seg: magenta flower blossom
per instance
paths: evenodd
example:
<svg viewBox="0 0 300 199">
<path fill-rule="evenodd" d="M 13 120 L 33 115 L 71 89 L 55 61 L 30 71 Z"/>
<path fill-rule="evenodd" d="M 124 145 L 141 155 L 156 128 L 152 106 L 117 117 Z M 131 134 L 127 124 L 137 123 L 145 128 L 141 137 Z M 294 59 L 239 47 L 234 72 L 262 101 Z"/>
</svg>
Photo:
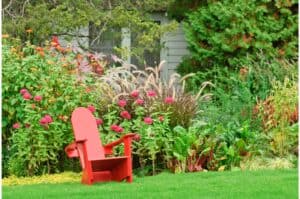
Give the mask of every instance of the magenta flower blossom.
<svg viewBox="0 0 300 199">
<path fill-rule="evenodd" d="M 30 100 L 32 97 L 30 93 L 27 92 L 23 94 L 23 99 L 28 100 Z"/>
<path fill-rule="evenodd" d="M 172 104 L 174 101 L 175 100 L 171 97 L 166 97 L 164 101 L 166 104 Z"/>
<path fill-rule="evenodd" d="M 118 104 L 120 107 L 125 107 L 127 103 L 127 101 L 125 100 L 120 100 L 119 99 Z"/>
<path fill-rule="evenodd" d="M 96 122 L 98 126 L 103 124 L 103 120 L 98 118 L 97 117 Z"/>
<path fill-rule="evenodd" d="M 137 99 L 135 102 L 137 103 L 135 104 L 142 105 L 144 104 L 144 100 L 140 99 Z"/>
<path fill-rule="evenodd" d="M 34 101 L 41 101 L 42 100 L 42 96 L 35 96 L 34 99 Z"/>
<path fill-rule="evenodd" d="M 46 118 L 44 117 L 42 118 L 41 118 L 39 122 L 41 126 L 42 125 L 47 125 L 48 123 Z"/>
<path fill-rule="evenodd" d="M 53 122 L 53 121 L 52 117 L 48 114 L 46 115 L 42 118 L 41 118 L 39 122 L 41 126 L 42 125 L 47 125 Z"/>
<path fill-rule="evenodd" d="M 14 125 L 13 123 L 13 128 L 16 129 L 20 128 L 21 127 L 19 123 L 15 123 Z"/>
<path fill-rule="evenodd" d="M 121 127 L 119 127 L 117 130 L 118 133 L 121 133 L 125 130 Z"/>
<path fill-rule="evenodd" d="M 52 117 L 49 115 L 45 115 L 44 118 L 46 119 L 47 123 L 52 123 L 53 121 Z"/>
<path fill-rule="evenodd" d="M 151 90 L 147 92 L 147 95 L 150 97 L 155 97 L 157 95 L 155 91 Z"/>
<path fill-rule="evenodd" d="M 137 98 L 139 95 L 139 91 L 137 90 L 133 90 L 135 91 L 132 91 L 130 95 L 132 96 L 130 97 Z"/>
<path fill-rule="evenodd" d="M 92 105 L 90 105 L 86 108 L 92 112 L 90 113 L 94 113 L 96 110 L 94 106 Z"/>
<path fill-rule="evenodd" d="M 138 142 L 139 140 L 140 142 L 141 136 L 139 134 L 136 134 L 132 139 Z"/>
<path fill-rule="evenodd" d="M 129 112 L 127 111 L 122 111 L 120 114 L 120 116 L 124 118 L 125 119 L 126 119 L 130 120 L 131 118 L 131 116 Z"/>
<path fill-rule="evenodd" d="M 23 96 L 25 93 L 28 93 L 28 90 L 24 88 L 20 90 L 20 92 Z"/>
<path fill-rule="evenodd" d="M 151 117 L 145 117 L 144 119 L 144 123 L 149 124 L 147 125 L 151 125 L 153 122 L 153 121 Z"/>
<path fill-rule="evenodd" d="M 123 128 L 119 126 L 114 124 L 115 125 L 111 125 L 110 129 L 118 133 L 124 132 L 123 131 L 124 129 Z"/>
</svg>

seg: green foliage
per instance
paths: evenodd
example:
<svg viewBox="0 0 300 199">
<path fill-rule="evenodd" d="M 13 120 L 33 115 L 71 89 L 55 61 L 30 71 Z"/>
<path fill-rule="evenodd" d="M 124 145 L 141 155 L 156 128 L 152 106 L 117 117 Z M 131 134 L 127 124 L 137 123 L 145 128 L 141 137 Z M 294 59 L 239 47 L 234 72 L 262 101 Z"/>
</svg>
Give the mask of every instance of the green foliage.
<svg viewBox="0 0 300 199">
<path fill-rule="evenodd" d="M 65 155 L 63 150 L 64 146 L 72 140 L 72 133 L 69 116 L 76 106 L 87 106 L 93 102 L 93 93 L 86 93 L 84 89 L 89 85 L 88 80 L 80 82 L 77 76 L 72 73 L 76 66 L 70 63 L 74 61 L 74 54 L 66 52 L 62 53 L 52 47 L 48 46 L 43 49 L 28 43 L 22 49 L 18 40 L 4 40 L 3 53 L 2 104 L 2 136 L 3 146 L 9 156 L 8 165 L 11 174 L 22 175 L 29 175 L 45 173 L 51 173 L 63 170 L 64 165 Z M 54 121 L 47 124 L 42 124 L 41 119 L 47 115 Z M 26 98 L 25 95 L 20 93 L 22 89 L 26 89 L 27 94 L 31 97 Z M 69 65 L 64 64 L 69 61 Z M 36 98 L 40 95 L 40 99 Z"/>
<path fill-rule="evenodd" d="M 125 27 L 129 28 L 132 34 L 136 34 L 137 45 L 131 48 L 132 54 L 142 57 L 145 49 L 149 50 L 160 49 L 160 46 L 154 46 L 156 40 L 161 38 L 161 34 L 174 30 L 176 23 L 158 25 L 151 18 L 149 13 L 155 11 L 160 11 L 166 9 L 171 0 L 164 1 L 152 0 L 143 1 L 121 0 L 114 1 L 108 0 L 94 0 L 90 1 L 80 0 L 75 1 L 71 0 L 45 1 L 40 0 L 34 1 L 3 1 L 3 32 L 9 34 L 13 37 L 18 37 L 25 41 L 30 39 L 32 44 L 41 45 L 43 41 L 48 39 L 55 34 L 68 40 L 81 38 L 88 39 L 89 46 L 85 46 L 79 42 L 82 48 L 92 50 L 93 44 L 99 42 L 98 47 L 104 45 L 103 40 L 105 34 L 110 36 L 112 40 L 120 40 L 120 35 L 114 30 L 120 30 Z M 119 46 L 114 46 L 116 52 L 120 53 L 124 57 L 129 56 L 128 52 Z M 82 28 L 91 28 L 97 31 L 90 31 L 90 35 L 86 35 L 86 33 L 82 33 Z"/>
<path fill-rule="evenodd" d="M 259 62 L 249 57 L 245 57 L 245 65 L 238 70 L 234 70 L 226 68 L 214 67 L 209 70 L 196 72 L 194 76 L 187 80 L 187 85 L 190 90 L 195 90 L 200 83 L 204 81 L 211 81 L 215 87 L 208 88 L 206 92 L 212 93 L 212 100 L 200 104 L 200 109 L 204 111 L 198 114 L 198 119 L 203 121 L 208 124 L 201 130 L 207 133 L 209 138 L 206 142 L 214 151 L 213 158 L 208 165 L 202 165 L 209 169 L 218 170 L 228 169 L 240 166 L 241 161 L 255 156 L 272 157 L 277 156 L 286 157 L 287 155 L 295 153 L 295 146 L 297 137 L 294 133 L 297 128 L 297 125 L 290 126 L 291 121 L 298 121 L 296 107 L 297 95 L 295 85 L 295 81 L 297 78 L 297 68 L 295 62 L 289 60 L 270 58 L 260 53 L 257 56 Z M 276 111 L 274 112 L 275 108 L 273 95 L 276 96 Z M 261 109 L 261 117 L 256 116 Z M 256 100 L 268 98 L 262 102 Z M 271 128 L 265 129 L 267 125 L 271 125 Z M 275 79 L 278 83 L 274 84 Z"/>
<path fill-rule="evenodd" d="M 298 138 L 298 89 L 297 82 L 287 79 L 287 77 L 283 83 L 279 82 L 273 82 L 273 88 L 271 94 L 266 101 L 258 104 L 259 113 L 262 118 L 264 129 L 269 138 L 270 146 L 269 150 L 276 156 L 285 157 L 289 154 L 297 154 Z"/>
<path fill-rule="evenodd" d="M 256 60 L 256 54 L 262 51 L 267 57 L 274 54 L 276 57 L 287 58 L 292 58 L 297 55 L 297 45 L 298 41 L 297 36 L 298 25 L 297 6 L 297 1 L 279 1 L 275 0 L 257 1 L 245 1 L 241 0 L 237 1 L 226 0 L 224 1 L 209 1 L 198 8 L 198 10 L 187 14 L 187 19 L 184 27 L 189 49 L 191 53 L 189 59 L 194 61 L 195 70 L 190 72 L 194 72 L 201 69 L 213 66 L 234 68 L 239 65 L 245 64 L 245 59 L 247 55 Z"/>
</svg>

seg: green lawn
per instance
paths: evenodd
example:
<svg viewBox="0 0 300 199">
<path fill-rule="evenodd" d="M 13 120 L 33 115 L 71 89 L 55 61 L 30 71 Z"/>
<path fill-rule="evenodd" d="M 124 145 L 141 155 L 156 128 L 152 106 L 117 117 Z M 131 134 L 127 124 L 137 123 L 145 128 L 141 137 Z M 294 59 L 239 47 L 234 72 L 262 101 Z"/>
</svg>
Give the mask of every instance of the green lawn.
<svg viewBox="0 0 300 199">
<path fill-rule="evenodd" d="M 225 198 L 232 199 L 236 198 L 241 199 L 294 199 L 298 198 L 298 173 L 296 169 L 290 170 L 244 171 L 222 172 L 204 172 L 181 174 L 176 175 L 167 173 L 163 173 L 153 177 L 135 178 L 133 184 L 110 182 L 112 183 L 100 183 L 90 186 L 82 185 L 78 183 L 48 184 L 25 185 L 9 186 L 2 186 L 2 195 L 4 199 L 13 198 L 31 199 L 40 198 L 56 198 L 67 198 L 74 199 L 79 198 L 94 199 L 104 198 L 129 199 L 136 198 L 147 199 L 154 198 L 163 199 L 167 198 L 192 199 L 213 199 L 211 198 L 221 199 Z"/>
</svg>

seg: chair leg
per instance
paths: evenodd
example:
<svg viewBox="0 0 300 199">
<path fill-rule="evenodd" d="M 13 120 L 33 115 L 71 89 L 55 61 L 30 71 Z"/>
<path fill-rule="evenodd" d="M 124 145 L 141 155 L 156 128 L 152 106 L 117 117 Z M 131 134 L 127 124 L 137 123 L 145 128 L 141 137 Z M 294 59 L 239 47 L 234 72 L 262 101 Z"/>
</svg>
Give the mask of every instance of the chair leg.
<svg viewBox="0 0 300 199">
<path fill-rule="evenodd" d="M 83 172 L 82 177 L 81 183 L 84 184 L 91 185 L 92 184 L 92 180 L 91 179 L 88 175 Z"/>
<path fill-rule="evenodd" d="M 133 179 L 132 175 L 131 175 L 127 177 L 126 180 L 129 184 L 130 183 L 134 180 Z"/>
</svg>

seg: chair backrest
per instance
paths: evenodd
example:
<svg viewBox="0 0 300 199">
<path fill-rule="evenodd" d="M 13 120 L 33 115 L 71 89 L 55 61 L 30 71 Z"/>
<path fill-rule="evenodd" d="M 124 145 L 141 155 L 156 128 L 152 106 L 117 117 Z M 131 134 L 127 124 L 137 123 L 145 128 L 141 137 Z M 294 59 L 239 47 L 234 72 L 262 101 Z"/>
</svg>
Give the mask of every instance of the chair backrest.
<svg viewBox="0 0 300 199">
<path fill-rule="evenodd" d="M 87 152 L 88 160 L 98 160 L 99 158 L 103 158 L 105 157 L 104 153 L 104 149 L 101 142 L 99 135 L 95 117 L 92 114 L 88 109 L 82 107 L 78 107 L 80 108 L 77 108 L 73 111 L 71 121 L 72 123 L 75 140 L 75 141 L 79 141 L 86 140 L 85 145 Z"/>
</svg>

